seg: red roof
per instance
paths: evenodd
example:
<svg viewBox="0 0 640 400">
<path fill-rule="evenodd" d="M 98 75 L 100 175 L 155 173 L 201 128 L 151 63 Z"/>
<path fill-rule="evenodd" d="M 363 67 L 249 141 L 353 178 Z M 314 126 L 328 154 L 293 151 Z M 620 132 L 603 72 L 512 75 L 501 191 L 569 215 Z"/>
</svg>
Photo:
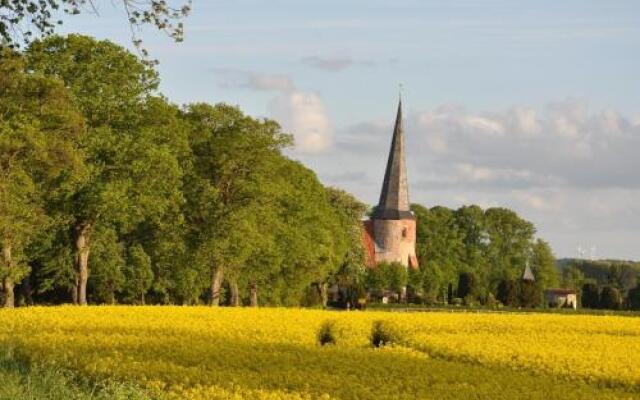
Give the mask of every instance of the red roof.
<svg viewBox="0 0 640 400">
<path fill-rule="evenodd" d="M 363 240 L 365 248 L 366 258 L 366 262 L 367 266 L 372 267 L 376 264 L 375 252 L 374 229 L 372 220 L 364 220 L 363 223 Z"/>
</svg>

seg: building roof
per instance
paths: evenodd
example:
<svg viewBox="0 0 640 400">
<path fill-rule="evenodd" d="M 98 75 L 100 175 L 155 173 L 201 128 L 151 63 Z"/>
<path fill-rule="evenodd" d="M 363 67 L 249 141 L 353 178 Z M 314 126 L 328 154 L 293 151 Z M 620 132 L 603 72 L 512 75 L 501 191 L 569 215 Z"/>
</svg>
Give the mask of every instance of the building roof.
<svg viewBox="0 0 640 400">
<path fill-rule="evenodd" d="M 373 221 L 367 220 L 363 222 L 363 230 L 362 232 L 364 240 L 365 254 L 365 259 L 366 265 L 370 267 L 375 266 L 376 262 L 375 251 L 375 247 L 374 230 Z"/>
<path fill-rule="evenodd" d="M 522 276 L 522 280 L 531 281 L 535 281 L 535 277 L 528 263 L 527 263 L 523 274 Z"/>
<path fill-rule="evenodd" d="M 391 145 L 379 202 L 372 216 L 375 219 L 414 219 L 413 213 L 410 211 L 409 204 L 408 186 L 405 156 L 404 134 L 402 112 L 402 103 L 400 99 L 398 106 L 397 115 L 395 123 Z"/>
</svg>

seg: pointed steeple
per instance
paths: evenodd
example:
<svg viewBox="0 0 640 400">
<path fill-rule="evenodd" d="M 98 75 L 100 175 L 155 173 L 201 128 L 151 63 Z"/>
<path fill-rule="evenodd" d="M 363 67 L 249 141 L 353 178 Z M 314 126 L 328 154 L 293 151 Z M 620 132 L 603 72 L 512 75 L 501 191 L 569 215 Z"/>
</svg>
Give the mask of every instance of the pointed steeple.
<svg viewBox="0 0 640 400">
<path fill-rule="evenodd" d="M 405 160 L 405 144 L 402 113 L 402 100 L 400 97 L 391 146 L 385 173 L 380 199 L 372 218 L 377 219 L 413 219 L 414 217 L 409 207 L 409 201 L 407 175 Z"/>
<path fill-rule="evenodd" d="M 535 278 L 534 274 L 533 274 L 528 262 L 527 261 L 525 269 L 521 278 L 522 280 L 529 281 L 535 281 Z"/>
</svg>

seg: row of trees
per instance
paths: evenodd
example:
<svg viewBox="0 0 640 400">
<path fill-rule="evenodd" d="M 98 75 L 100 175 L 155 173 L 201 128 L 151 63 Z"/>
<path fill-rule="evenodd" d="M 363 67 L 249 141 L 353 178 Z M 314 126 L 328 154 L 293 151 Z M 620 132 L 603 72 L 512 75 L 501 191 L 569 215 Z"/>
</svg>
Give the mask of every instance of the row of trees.
<svg viewBox="0 0 640 400">
<path fill-rule="evenodd" d="M 421 267 L 418 274 L 411 280 L 423 302 L 444 302 L 454 296 L 484 303 L 490 302 L 498 297 L 500 285 L 519 281 L 528 262 L 536 279 L 538 290 L 555 287 L 560 284 L 554 256 L 549 245 L 544 240 L 534 238 L 536 231 L 533 224 L 523 219 L 511 210 L 503 208 L 489 208 L 485 210 L 478 206 L 464 206 L 456 210 L 438 206 L 429 209 L 415 204 L 413 208 L 417 221 L 417 254 Z"/>
<path fill-rule="evenodd" d="M 4 48 L 0 54 L 0 228 L 2 297 L 6 307 L 14 305 L 14 292 L 19 292 L 21 302 L 61 302 L 200 303 L 220 304 L 221 298 L 231 304 L 267 302 L 274 304 L 297 304 L 306 288 L 315 282 L 322 282 L 339 267 L 346 272 L 362 259 L 360 237 L 354 233 L 365 206 L 345 192 L 322 186 L 312 171 L 282 155 L 282 150 L 293 142 L 290 135 L 283 133 L 275 121 L 250 118 L 234 107 L 225 105 L 193 104 L 181 107 L 171 104 L 157 92 L 159 77 L 153 68 L 114 43 L 77 35 L 35 41 L 22 54 Z"/>
<path fill-rule="evenodd" d="M 412 298 L 423 302 L 445 301 L 450 291 L 464 292 L 462 276 L 469 277 L 474 289 L 462 297 L 484 301 L 496 296 L 500 283 L 517 279 L 528 261 L 542 288 L 558 286 L 554 257 L 545 241 L 534 240 L 535 227 L 508 209 L 470 206 L 455 210 L 439 207 L 412 206 L 417 219 L 417 251 L 421 269 L 408 271 L 389 264 L 367 271 L 361 235 L 361 219 L 368 208 L 346 192 L 322 186 L 313 172 L 281 153 L 293 141 L 274 121 L 255 119 L 228 105 L 191 104 L 179 108 L 158 93 L 159 78 L 154 68 L 115 44 L 78 35 L 34 41 L 23 53 L 2 49 L 0 61 L 0 275 L 4 304 L 12 306 L 16 292 L 20 302 L 129 303 L 232 304 L 299 304 L 312 291 L 325 304 L 328 286 L 338 284 L 354 302 L 365 291 L 400 290 L 407 285 Z"/>
</svg>

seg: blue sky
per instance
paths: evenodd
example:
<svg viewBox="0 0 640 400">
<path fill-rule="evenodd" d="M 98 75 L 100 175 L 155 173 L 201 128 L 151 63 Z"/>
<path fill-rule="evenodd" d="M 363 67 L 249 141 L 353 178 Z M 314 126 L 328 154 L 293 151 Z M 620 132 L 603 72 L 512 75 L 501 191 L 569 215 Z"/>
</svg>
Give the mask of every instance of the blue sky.
<svg viewBox="0 0 640 400">
<path fill-rule="evenodd" d="M 403 83 L 408 147 L 408 162 L 412 201 L 430 205 L 440 204 L 455 207 L 465 203 L 511 207 L 536 224 L 540 236 L 550 241 L 558 256 L 575 256 L 579 246 L 598 257 L 640 258 L 640 163 L 636 156 L 640 141 L 640 2 L 634 1 L 354 1 L 194 1 L 192 14 L 186 21 L 186 42 L 178 44 L 147 28 L 141 33 L 149 50 L 160 62 L 163 94 L 178 103 L 198 101 L 235 103 L 251 115 L 276 118 L 295 136 L 298 145 L 288 153 L 313 168 L 324 182 L 349 190 L 366 202 L 375 203 L 380 188 L 398 94 L 398 83 Z M 98 17 L 86 15 L 66 19 L 65 31 L 86 33 L 131 47 L 128 27 L 120 9 L 105 1 Z"/>
</svg>

